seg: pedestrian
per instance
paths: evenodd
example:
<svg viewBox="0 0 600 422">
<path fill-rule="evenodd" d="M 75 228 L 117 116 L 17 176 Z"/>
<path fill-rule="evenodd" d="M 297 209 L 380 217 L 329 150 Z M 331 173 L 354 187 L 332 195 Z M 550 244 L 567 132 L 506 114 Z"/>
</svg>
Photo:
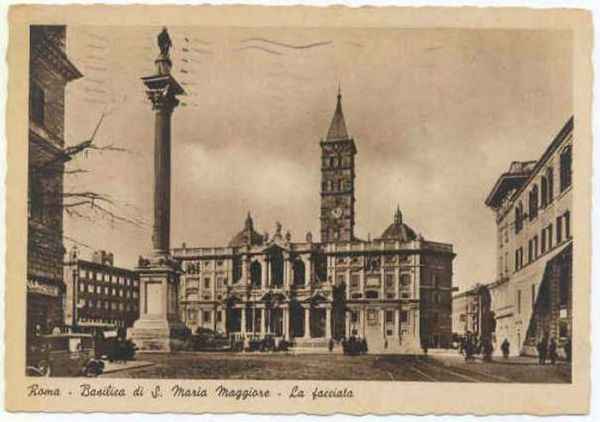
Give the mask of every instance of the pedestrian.
<svg viewBox="0 0 600 422">
<path fill-rule="evenodd" d="M 565 355 L 567 362 L 571 362 L 572 354 L 571 356 L 572 350 L 571 338 L 569 337 L 567 337 L 564 346 Z"/>
<path fill-rule="evenodd" d="M 493 349 L 491 340 L 488 338 L 484 338 L 486 339 L 482 339 L 482 346 L 483 360 L 487 362 L 491 362 L 492 360 Z"/>
<path fill-rule="evenodd" d="M 421 342 L 422 350 L 423 348 L 424 355 L 427 355 L 428 353 L 428 340 L 427 338 L 423 338 Z"/>
<path fill-rule="evenodd" d="M 509 356 L 510 348 L 510 344 L 507 338 L 505 338 L 501 346 L 501 348 L 503 355 L 504 359 L 507 359 Z"/>
<path fill-rule="evenodd" d="M 557 345 L 556 341 L 554 337 L 552 337 L 549 344 L 548 349 L 548 353 L 550 360 L 550 361 L 553 366 L 556 362 L 558 356 L 557 353 Z"/>
<path fill-rule="evenodd" d="M 330 338 L 329 343 L 329 352 L 332 352 L 334 347 L 334 342 L 333 338 Z"/>
<path fill-rule="evenodd" d="M 538 341 L 537 347 L 539 362 L 540 365 L 544 365 L 546 361 L 546 357 L 548 348 L 548 340 L 545 334 L 539 342 Z"/>
</svg>

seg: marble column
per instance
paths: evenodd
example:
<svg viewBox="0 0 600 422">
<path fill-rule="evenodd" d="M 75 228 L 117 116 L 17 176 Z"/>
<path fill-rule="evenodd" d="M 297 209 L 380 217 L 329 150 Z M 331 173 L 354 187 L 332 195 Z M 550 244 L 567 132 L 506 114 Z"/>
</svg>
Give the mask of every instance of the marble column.
<svg viewBox="0 0 600 422">
<path fill-rule="evenodd" d="M 153 208 L 152 253 L 144 258 L 140 256 L 137 269 L 141 288 L 145 295 L 140 298 L 140 310 L 144 310 L 128 334 L 139 350 L 148 351 L 168 352 L 182 348 L 185 327 L 177 310 L 177 301 L 170 300 L 170 295 L 177 291 L 179 280 L 178 264 L 170 257 L 170 238 L 171 158 L 171 119 L 173 111 L 179 103 L 177 96 L 185 93 L 179 84 L 171 75 L 172 64 L 169 55 L 161 52 L 155 61 L 156 71 L 154 75 L 142 78 L 147 96 L 151 102 L 154 113 L 154 149 Z"/>
<path fill-rule="evenodd" d="M 241 314 L 240 323 L 240 332 L 245 335 L 246 333 L 246 326 L 247 328 L 246 319 L 246 307 L 244 306 L 240 308 L 240 316 Z"/>
<path fill-rule="evenodd" d="M 304 310 L 304 338 L 311 338 L 310 331 L 310 309 L 308 306 L 303 308 Z"/>
<path fill-rule="evenodd" d="M 283 338 L 286 340 L 290 339 L 289 338 L 289 307 L 284 305 L 283 310 Z"/>
<path fill-rule="evenodd" d="M 331 308 L 329 305 L 326 309 L 326 319 L 325 323 L 326 327 L 325 333 L 325 337 L 328 339 L 332 337 L 331 328 Z"/>
<path fill-rule="evenodd" d="M 267 285 L 267 281 L 268 269 L 267 260 L 263 258 L 260 262 L 261 266 L 261 289 L 266 289 Z"/>
<path fill-rule="evenodd" d="M 263 336 L 266 334 L 266 322 L 267 310 L 266 308 L 262 308 L 261 311 L 261 329 L 260 333 L 262 337 Z"/>
<path fill-rule="evenodd" d="M 248 273 L 247 262 L 246 257 L 242 257 L 241 260 L 241 276 L 240 280 L 241 284 L 246 284 L 247 282 L 247 271 Z"/>
<path fill-rule="evenodd" d="M 347 313 L 345 313 L 345 337 L 348 338 L 350 337 L 351 333 L 351 316 Z"/>
<path fill-rule="evenodd" d="M 311 275 L 312 267 L 310 258 L 307 259 L 303 258 L 302 259 L 305 266 L 305 268 L 304 287 L 308 287 L 310 284 Z"/>
</svg>

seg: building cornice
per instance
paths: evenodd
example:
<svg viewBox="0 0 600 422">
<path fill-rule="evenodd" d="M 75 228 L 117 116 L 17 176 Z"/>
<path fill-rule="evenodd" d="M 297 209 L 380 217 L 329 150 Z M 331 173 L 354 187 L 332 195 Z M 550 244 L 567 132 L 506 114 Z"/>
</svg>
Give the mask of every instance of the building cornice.
<svg viewBox="0 0 600 422">
<path fill-rule="evenodd" d="M 34 63 L 38 60 L 44 63 L 50 64 L 54 70 L 60 74 L 67 82 L 73 80 L 81 78 L 83 75 L 68 58 L 65 52 L 52 40 L 44 35 L 31 44 L 31 56 Z"/>
</svg>

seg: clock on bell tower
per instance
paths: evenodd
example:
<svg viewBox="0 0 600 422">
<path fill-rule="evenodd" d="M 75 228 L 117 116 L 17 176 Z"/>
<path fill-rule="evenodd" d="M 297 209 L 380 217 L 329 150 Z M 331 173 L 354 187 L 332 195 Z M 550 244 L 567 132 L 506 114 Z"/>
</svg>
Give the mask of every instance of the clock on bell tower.
<svg viewBox="0 0 600 422">
<path fill-rule="evenodd" d="M 321 141 L 321 218 L 321 242 L 335 242 L 350 241 L 354 239 L 354 227 L 355 221 L 354 202 L 355 156 L 357 151 L 353 139 L 348 136 L 341 103 L 341 93 L 338 92 L 336 109 L 326 138 Z"/>
</svg>

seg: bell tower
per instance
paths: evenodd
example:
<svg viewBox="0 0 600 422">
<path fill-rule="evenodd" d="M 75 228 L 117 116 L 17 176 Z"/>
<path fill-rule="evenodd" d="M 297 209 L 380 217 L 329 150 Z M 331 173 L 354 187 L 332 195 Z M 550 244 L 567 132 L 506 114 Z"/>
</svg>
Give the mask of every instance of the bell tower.
<svg viewBox="0 0 600 422">
<path fill-rule="evenodd" d="M 348 136 L 341 101 L 342 97 L 339 89 L 338 91 L 336 107 L 326 138 L 321 140 L 320 144 L 321 148 L 321 242 L 337 242 L 350 241 L 354 239 L 355 212 L 354 207 L 355 200 L 354 193 L 355 165 L 355 156 L 357 152 L 353 139 Z"/>
</svg>

